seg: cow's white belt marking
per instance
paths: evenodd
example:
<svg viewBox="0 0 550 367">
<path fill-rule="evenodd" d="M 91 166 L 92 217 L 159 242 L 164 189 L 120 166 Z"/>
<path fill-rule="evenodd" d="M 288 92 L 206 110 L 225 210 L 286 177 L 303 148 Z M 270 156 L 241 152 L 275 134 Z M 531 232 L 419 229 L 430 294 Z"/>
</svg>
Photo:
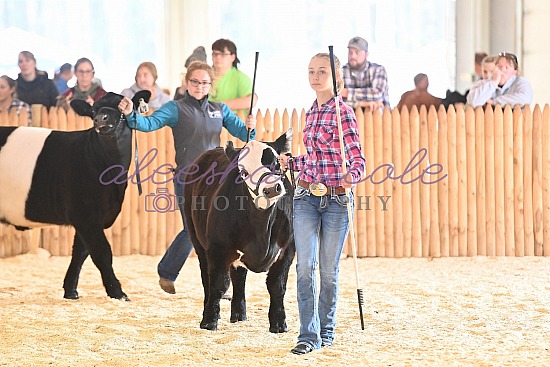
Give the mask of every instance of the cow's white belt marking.
<svg viewBox="0 0 550 367">
<path fill-rule="evenodd" d="M 3 217 L 14 225 L 32 227 L 43 226 L 43 224 L 28 221 L 25 217 L 25 205 L 31 185 L 36 162 L 39 155 L 43 149 L 46 138 L 51 134 L 52 130 L 43 128 L 27 127 L 21 127 L 16 129 L 9 135 L 5 145 L 0 148 L 0 217 Z"/>
</svg>

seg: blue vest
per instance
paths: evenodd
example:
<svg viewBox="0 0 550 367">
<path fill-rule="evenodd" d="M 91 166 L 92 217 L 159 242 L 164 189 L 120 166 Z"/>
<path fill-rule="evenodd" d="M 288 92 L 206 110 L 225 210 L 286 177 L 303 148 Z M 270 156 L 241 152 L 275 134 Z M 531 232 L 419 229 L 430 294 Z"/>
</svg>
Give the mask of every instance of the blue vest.
<svg viewBox="0 0 550 367">
<path fill-rule="evenodd" d="M 177 171 L 190 164 L 203 153 L 208 150 L 216 148 L 220 145 L 220 136 L 223 125 L 223 111 L 220 103 L 208 101 L 208 97 L 204 97 L 202 101 L 198 101 L 187 93 L 185 93 L 184 97 L 176 101 L 179 111 L 178 124 L 172 130 L 176 155 Z"/>
</svg>

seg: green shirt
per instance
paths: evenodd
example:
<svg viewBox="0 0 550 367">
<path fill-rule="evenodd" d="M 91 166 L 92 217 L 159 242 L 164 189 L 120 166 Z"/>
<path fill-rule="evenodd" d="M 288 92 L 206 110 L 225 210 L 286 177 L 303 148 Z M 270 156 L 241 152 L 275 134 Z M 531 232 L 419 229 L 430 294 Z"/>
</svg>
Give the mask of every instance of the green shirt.
<svg viewBox="0 0 550 367">
<path fill-rule="evenodd" d="M 252 81 L 248 76 L 233 66 L 223 77 L 214 82 L 212 90 L 209 99 L 215 102 L 220 102 L 234 99 L 246 96 L 252 94 Z M 248 116 L 248 109 L 243 109 L 244 116 Z M 235 109 L 233 112 L 237 115 L 240 111 Z"/>
</svg>

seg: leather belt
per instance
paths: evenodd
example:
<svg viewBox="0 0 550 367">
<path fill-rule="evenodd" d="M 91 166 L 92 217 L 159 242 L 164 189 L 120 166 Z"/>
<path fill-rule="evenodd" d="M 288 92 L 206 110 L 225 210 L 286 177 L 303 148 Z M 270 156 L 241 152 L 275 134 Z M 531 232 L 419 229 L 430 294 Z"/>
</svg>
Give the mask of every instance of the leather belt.
<svg viewBox="0 0 550 367">
<path fill-rule="evenodd" d="M 345 194 L 346 191 L 344 187 L 340 186 L 332 187 L 327 186 L 327 194 L 326 192 L 325 196 L 337 195 L 340 195 Z M 309 190 L 310 183 L 302 180 L 298 180 L 298 186 Z"/>
</svg>

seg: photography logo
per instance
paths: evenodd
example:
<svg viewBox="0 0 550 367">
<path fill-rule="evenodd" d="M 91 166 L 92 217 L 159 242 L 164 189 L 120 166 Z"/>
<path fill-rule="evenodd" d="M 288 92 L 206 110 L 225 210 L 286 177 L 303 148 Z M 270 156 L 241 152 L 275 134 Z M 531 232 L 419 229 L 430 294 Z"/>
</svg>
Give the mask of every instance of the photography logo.
<svg viewBox="0 0 550 367">
<path fill-rule="evenodd" d="M 172 212 L 178 210 L 178 200 L 177 196 L 169 192 L 168 188 L 157 188 L 155 193 L 151 193 L 145 196 L 145 211 L 150 212 L 165 213 Z"/>
</svg>

